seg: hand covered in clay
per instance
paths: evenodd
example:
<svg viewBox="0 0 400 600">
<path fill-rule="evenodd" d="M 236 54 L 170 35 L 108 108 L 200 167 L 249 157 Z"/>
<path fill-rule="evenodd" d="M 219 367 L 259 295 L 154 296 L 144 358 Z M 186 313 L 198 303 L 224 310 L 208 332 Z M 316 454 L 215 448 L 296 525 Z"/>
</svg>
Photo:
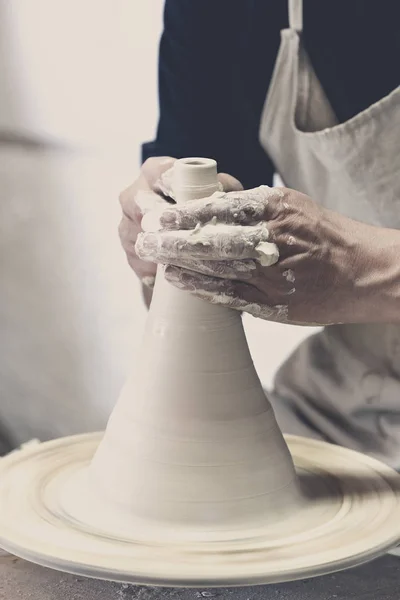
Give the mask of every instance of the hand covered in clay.
<svg viewBox="0 0 400 600">
<path fill-rule="evenodd" d="M 176 159 L 169 157 L 154 157 L 149 159 L 143 164 L 139 178 L 128 188 L 122 192 L 119 199 L 123 213 L 119 228 L 120 239 L 129 264 L 140 279 L 144 287 L 146 300 L 149 302 L 151 295 L 151 290 L 154 286 L 156 271 L 156 261 L 142 260 L 138 255 L 135 249 L 137 238 L 142 230 L 142 220 L 144 216 L 174 202 L 171 190 L 173 165 Z M 222 172 L 218 176 L 222 190 L 241 190 L 242 186 L 236 179 Z"/>
<path fill-rule="evenodd" d="M 162 195 L 162 177 L 173 165 L 175 159 L 168 157 L 159 157 L 149 159 L 143 164 L 140 175 L 132 185 L 120 194 L 120 202 L 123 213 L 119 228 L 120 239 L 129 264 L 147 289 L 151 290 L 154 285 L 157 264 L 142 260 L 136 255 L 135 246 L 138 234 L 142 231 L 141 222 L 146 211 L 152 210 L 159 204 L 164 202 Z"/>
<path fill-rule="evenodd" d="M 208 198 L 168 207 L 159 214 L 157 225 L 139 236 L 135 249 L 142 259 L 167 265 L 165 275 L 172 284 L 210 302 L 247 312 L 261 318 L 288 323 L 317 325 L 367 320 L 365 311 L 364 295 L 368 288 L 371 238 L 377 229 L 357 222 L 325 209 L 303 194 L 290 189 L 262 187 L 239 192 L 223 193 L 217 192 Z"/>
</svg>

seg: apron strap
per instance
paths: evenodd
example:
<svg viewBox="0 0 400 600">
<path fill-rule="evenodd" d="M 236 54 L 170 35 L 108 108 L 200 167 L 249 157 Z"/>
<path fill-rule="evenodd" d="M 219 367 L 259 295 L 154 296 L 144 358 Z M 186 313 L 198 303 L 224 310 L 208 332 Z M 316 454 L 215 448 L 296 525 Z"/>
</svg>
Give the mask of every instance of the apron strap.
<svg viewBox="0 0 400 600">
<path fill-rule="evenodd" d="M 294 29 L 298 32 L 301 32 L 303 27 L 303 0 L 289 0 L 289 25 L 290 29 Z"/>
</svg>

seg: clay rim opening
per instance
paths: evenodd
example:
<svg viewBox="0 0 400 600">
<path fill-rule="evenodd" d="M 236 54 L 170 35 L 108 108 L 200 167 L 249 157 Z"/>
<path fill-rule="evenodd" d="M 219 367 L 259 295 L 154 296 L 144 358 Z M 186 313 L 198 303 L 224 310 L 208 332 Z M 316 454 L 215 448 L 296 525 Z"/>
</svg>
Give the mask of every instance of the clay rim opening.
<svg viewBox="0 0 400 600">
<path fill-rule="evenodd" d="M 213 159 L 201 158 L 194 157 L 190 158 L 185 158 L 178 161 L 182 164 L 199 168 L 200 167 L 204 167 L 208 168 L 215 165 L 215 161 Z"/>
</svg>

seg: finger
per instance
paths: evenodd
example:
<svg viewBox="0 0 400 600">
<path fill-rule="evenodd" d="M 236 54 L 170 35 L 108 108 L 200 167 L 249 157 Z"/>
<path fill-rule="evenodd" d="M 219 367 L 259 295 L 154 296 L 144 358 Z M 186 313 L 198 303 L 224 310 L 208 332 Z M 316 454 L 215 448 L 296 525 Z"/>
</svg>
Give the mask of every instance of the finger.
<svg viewBox="0 0 400 600">
<path fill-rule="evenodd" d="M 155 181 L 159 179 L 163 172 L 171 168 L 176 159 L 169 157 L 153 157 L 146 160 L 142 166 L 140 175 L 137 181 L 127 188 L 120 194 L 119 198 L 122 210 L 130 219 L 136 219 L 140 214 L 135 200 L 138 194 L 142 194 L 144 199 L 147 194 L 149 199 L 154 193 L 152 186 Z"/>
<path fill-rule="evenodd" d="M 157 269 L 157 265 L 140 260 L 134 252 L 126 252 L 126 258 L 129 265 L 134 272 L 139 278 L 143 284 L 150 288 L 154 287 L 155 280 Z"/>
<path fill-rule="evenodd" d="M 247 312 L 253 316 L 273 321 L 288 322 L 288 307 L 285 305 L 268 305 L 268 301 L 262 293 L 251 285 L 242 282 L 220 279 L 201 274 L 195 273 L 172 266 L 168 266 L 165 271 L 165 277 L 171 284 L 180 289 L 190 292 L 200 299 L 232 309 Z"/>
<path fill-rule="evenodd" d="M 193 229 L 198 223 L 203 224 L 213 221 L 230 224 L 251 225 L 268 219 L 271 213 L 268 208 L 270 203 L 276 203 L 277 199 L 281 197 L 282 191 L 277 188 L 270 188 L 266 186 L 262 186 L 251 190 L 224 192 L 217 192 L 208 198 L 193 201 L 185 204 L 166 207 L 160 216 L 160 226 L 165 229 Z"/>
<path fill-rule="evenodd" d="M 123 191 L 119 196 L 119 200 L 121 207 L 123 215 L 132 221 L 140 224 L 141 218 L 141 213 L 140 209 L 136 203 L 135 199 L 138 189 L 138 185 L 140 185 L 140 178 L 138 183 L 136 182 Z M 144 188 L 146 189 L 145 181 L 143 179 Z"/>
<path fill-rule="evenodd" d="M 154 284 L 154 281 L 157 265 L 152 263 L 142 261 L 137 255 L 135 249 L 135 243 L 137 235 L 137 227 L 131 220 L 124 216 L 121 221 L 118 229 L 122 247 L 123 247 L 129 264 L 145 285 L 151 288 Z"/>
<path fill-rule="evenodd" d="M 135 252 L 135 246 L 138 233 L 138 226 L 130 219 L 124 215 L 123 216 L 119 224 L 118 231 L 119 235 L 122 246 L 125 252 Z"/>
<path fill-rule="evenodd" d="M 154 190 L 155 183 L 159 181 L 163 174 L 171 169 L 176 160 L 175 158 L 171 157 L 167 157 L 150 157 L 143 163 L 142 168 L 142 172 L 150 188 Z"/>
<path fill-rule="evenodd" d="M 245 260 L 210 261 L 194 260 L 183 260 L 175 259 L 172 264 L 177 267 L 194 272 L 210 276 L 224 279 L 243 280 L 249 280 L 257 273 L 257 265 L 255 261 L 251 259 Z"/>
<path fill-rule="evenodd" d="M 165 204 L 165 200 L 158 194 L 152 190 L 146 178 L 148 175 L 145 168 L 145 172 L 142 172 L 137 181 L 127 188 L 120 194 L 119 199 L 123 214 L 140 225 L 143 215 L 159 210 L 157 209 Z"/>
<path fill-rule="evenodd" d="M 222 186 L 222 190 L 225 192 L 242 191 L 243 189 L 241 182 L 234 177 L 226 173 L 218 173 L 218 179 Z"/>
<path fill-rule="evenodd" d="M 155 280 L 157 269 L 157 265 L 147 262 L 142 261 L 137 257 L 136 253 L 131 251 L 127 251 L 126 254 L 127 262 L 131 268 L 139 278 L 143 284 L 151 289 L 154 287 Z"/>
<path fill-rule="evenodd" d="M 269 266 L 277 262 L 279 255 L 276 245 L 268 242 L 269 233 L 265 222 L 253 227 L 229 225 L 209 225 L 191 230 L 154 232 L 139 234 L 136 246 L 136 252 L 142 259 L 162 263 L 169 263 L 175 260 L 230 260 L 257 259 L 263 266 Z"/>
<path fill-rule="evenodd" d="M 221 303 L 221 297 L 225 297 L 224 305 L 234 308 L 238 299 L 246 297 L 250 298 L 253 288 L 247 284 L 240 282 L 218 278 L 198 273 L 172 265 L 168 265 L 165 270 L 165 277 L 170 283 L 183 290 L 206 297 L 210 302 Z M 218 300 L 214 297 L 219 296 Z"/>
<path fill-rule="evenodd" d="M 126 254 L 127 261 L 130 268 L 132 269 L 143 285 L 150 289 L 154 288 L 157 270 L 156 269 L 156 265 L 151 265 L 155 268 L 149 268 L 150 263 L 147 263 L 147 269 L 146 264 L 141 261 L 135 256 L 131 256 L 128 254 Z"/>
<path fill-rule="evenodd" d="M 165 206 L 165 200 L 153 191 L 151 190 L 139 189 L 135 195 L 135 202 L 139 209 L 142 216 L 146 215 L 146 214 Z"/>
<path fill-rule="evenodd" d="M 144 286 L 150 290 L 154 289 L 156 277 L 156 270 L 153 274 L 153 271 L 151 274 L 147 274 L 141 277 L 141 282 Z"/>
<path fill-rule="evenodd" d="M 157 231 L 159 228 L 159 216 L 162 212 L 166 204 L 165 198 L 152 191 L 141 190 L 136 194 L 135 201 L 140 211 L 141 218 L 140 223 L 142 231 Z"/>
<path fill-rule="evenodd" d="M 173 167 L 165 172 L 157 182 L 153 186 L 153 192 L 161 202 L 156 202 L 152 204 L 150 199 L 143 194 L 142 197 L 147 209 L 145 213 L 150 213 L 144 222 L 143 227 L 144 231 L 157 231 L 163 228 L 161 224 L 161 217 L 165 209 L 165 200 L 174 200 L 173 183 Z M 235 190 L 239 191 L 243 189 L 241 183 L 233 177 L 227 174 L 221 173 L 218 177 L 222 189 L 229 191 Z"/>
<path fill-rule="evenodd" d="M 172 187 L 172 180 L 173 166 L 176 161 L 176 159 L 172 157 L 151 157 L 142 165 L 142 171 L 151 190 L 168 202 L 173 202 L 173 194 L 171 193 Z"/>
</svg>

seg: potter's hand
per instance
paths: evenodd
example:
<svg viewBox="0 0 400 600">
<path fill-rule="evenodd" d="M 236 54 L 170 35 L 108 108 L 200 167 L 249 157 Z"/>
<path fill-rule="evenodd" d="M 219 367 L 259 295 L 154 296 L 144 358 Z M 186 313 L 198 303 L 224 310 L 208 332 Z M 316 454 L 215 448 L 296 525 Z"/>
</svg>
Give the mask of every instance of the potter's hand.
<svg viewBox="0 0 400 600">
<path fill-rule="evenodd" d="M 141 231 L 141 222 L 144 214 L 164 201 L 161 195 L 162 177 L 173 165 L 175 159 L 168 157 L 158 157 L 149 159 L 143 164 L 139 178 L 120 195 L 120 202 L 123 214 L 119 228 L 120 239 L 129 264 L 147 289 L 150 290 L 154 285 L 156 270 L 156 264 L 140 260 L 135 251 L 135 246 L 138 235 Z"/>
<path fill-rule="evenodd" d="M 324 324 L 361 321 L 365 318 L 363 292 L 368 286 L 369 240 L 372 228 L 322 208 L 305 195 L 290 189 L 262 186 L 253 190 L 228 193 L 216 193 L 209 198 L 169 207 L 160 214 L 154 230 L 140 235 L 136 246 L 139 256 L 144 259 L 166 264 L 166 278 L 173 284 L 211 302 L 247 312 L 265 319 L 301 324 Z"/>
<path fill-rule="evenodd" d="M 142 261 L 135 251 L 135 245 L 139 234 L 142 230 L 142 220 L 145 215 L 164 206 L 169 206 L 168 202 L 173 203 L 171 188 L 173 165 L 176 159 L 169 157 L 155 157 L 149 159 L 143 164 L 139 178 L 128 188 L 120 194 L 120 201 L 123 213 L 119 229 L 120 239 L 128 260 L 129 264 L 143 283 L 146 302 L 150 301 L 151 289 L 154 285 L 156 270 L 156 262 Z M 220 173 L 218 177 L 223 190 L 241 190 L 242 186 L 236 179 L 226 174 Z"/>
</svg>

